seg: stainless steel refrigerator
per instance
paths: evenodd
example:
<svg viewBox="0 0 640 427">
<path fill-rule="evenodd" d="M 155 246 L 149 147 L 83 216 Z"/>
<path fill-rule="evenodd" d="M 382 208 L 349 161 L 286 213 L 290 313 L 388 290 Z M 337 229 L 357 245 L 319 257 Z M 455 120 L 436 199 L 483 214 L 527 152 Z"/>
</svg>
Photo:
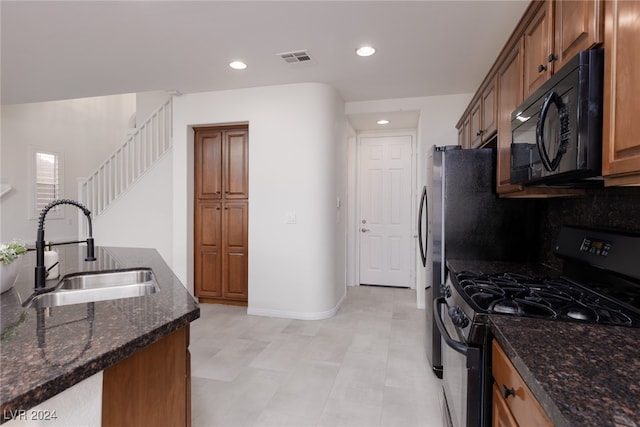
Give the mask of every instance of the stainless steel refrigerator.
<svg viewBox="0 0 640 427">
<path fill-rule="evenodd" d="M 430 223 L 429 236 L 432 253 L 432 277 L 427 279 L 425 295 L 425 306 L 427 325 L 426 350 L 434 373 L 442 379 L 441 339 L 438 329 L 434 324 L 433 300 L 440 297 L 440 284 L 445 283 L 447 275 L 446 259 L 513 261 L 531 261 L 537 259 L 539 245 L 538 228 L 536 219 L 539 212 L 539 205 L 535 200 L 499 198 L 495 191 L 496 153 L 494 148 L 463 150 L 458 146 L 434 147 L 432 172 L 433 179 L 430 191 L 423 192 L 423 199 L 420 205 L 420 232 L 424 223 Z M 426 268 L 425 245 L 421 234 L 422 261 Z M 427 211 L 431 217 L 426 220 Z"/>
</svg>

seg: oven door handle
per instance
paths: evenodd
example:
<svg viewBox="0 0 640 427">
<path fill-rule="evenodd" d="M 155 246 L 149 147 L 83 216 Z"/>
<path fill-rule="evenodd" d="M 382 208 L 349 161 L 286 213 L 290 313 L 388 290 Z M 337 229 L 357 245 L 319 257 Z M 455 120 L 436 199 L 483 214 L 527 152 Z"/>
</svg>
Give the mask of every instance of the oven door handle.
<svg viewBox="0 0 640 427">
<path fill-rule="evenodd" d="M 456 351 L 464 355 L 468 355 L 467 354 L 469 347 L 463 343 L 455 340 L 449 335 L 440 316 L 440 309 L 439 311 L 441 305 L 447 305 L 444 297 L 440 297 L 433 300 L 434 314 L 434 318 L 438 328 L 442 337 L 449 346 Z"/>
</svg>

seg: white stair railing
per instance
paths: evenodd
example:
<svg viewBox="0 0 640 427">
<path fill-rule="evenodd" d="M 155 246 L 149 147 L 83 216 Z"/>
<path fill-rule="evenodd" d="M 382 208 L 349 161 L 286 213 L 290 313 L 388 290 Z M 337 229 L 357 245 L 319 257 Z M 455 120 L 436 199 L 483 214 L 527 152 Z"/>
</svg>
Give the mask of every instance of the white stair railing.
<svg viewBox="0 0 640 427">
<path fill-rule="evenodd" d="M 120 197 L 157 162 L 172 146 L 172 102 L 171 97 L 149 117 L 128 139 L 125 143 L 121 146 L 87 178 L 79 182 L 78 195 L 79 200 L 92 212 L 92 216 L 96 217 L 103 213 L 110 205 Z"/>
</svg>

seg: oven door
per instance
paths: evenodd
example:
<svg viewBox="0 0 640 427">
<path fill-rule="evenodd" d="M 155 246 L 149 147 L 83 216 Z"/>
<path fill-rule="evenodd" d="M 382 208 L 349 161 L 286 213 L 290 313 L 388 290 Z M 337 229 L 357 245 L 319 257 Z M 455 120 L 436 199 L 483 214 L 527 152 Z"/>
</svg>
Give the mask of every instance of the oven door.
<svg viewBox="0 0 640 427">
<path fill-rule="evenodd" d="M 444 414 L 449 426 L 456 427 L 481 426 L 484 418 L 483 410 L 482 381 L 482 352 L 480 348 L 467 345 L 459 328 L 453 324 L 459 320 L 460 312 L 454 307 L 450 307 L 444 297 L 434 300 L 434 318 L 439 329 L 444 343 L 442 347 L 443 375 L 443 386 L 445 401 Z"/>
</svg>

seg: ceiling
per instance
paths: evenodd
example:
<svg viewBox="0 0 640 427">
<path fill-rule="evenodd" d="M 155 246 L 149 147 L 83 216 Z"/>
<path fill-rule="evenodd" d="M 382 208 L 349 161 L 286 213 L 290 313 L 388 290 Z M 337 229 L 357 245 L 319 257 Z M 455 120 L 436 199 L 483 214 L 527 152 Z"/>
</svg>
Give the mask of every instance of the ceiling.
<svg viewBox="0 0 640 427">
<path fill-rule="evenodd" d="M 494 1 L 230 1 L 2 1 L 0 5 L 1 67 L 0 90 L 2 105 L 159 90 L 170 90 L 186 93 L 304 82 L 321 82 L 333 85 L 346 102 L 475 92 L 528 5 L 528 0 Z M 287 64 L 277 53 L 306 49 L 312 57 L 311 63 Z M 366 58 L 355 56 L 355 49 L 364 43 L 376 47 L 376 54 Z M 233 70 L 227 65 L 234 60 L 241 60 L 249 64 L 246 70 Z"/>
</svg>

